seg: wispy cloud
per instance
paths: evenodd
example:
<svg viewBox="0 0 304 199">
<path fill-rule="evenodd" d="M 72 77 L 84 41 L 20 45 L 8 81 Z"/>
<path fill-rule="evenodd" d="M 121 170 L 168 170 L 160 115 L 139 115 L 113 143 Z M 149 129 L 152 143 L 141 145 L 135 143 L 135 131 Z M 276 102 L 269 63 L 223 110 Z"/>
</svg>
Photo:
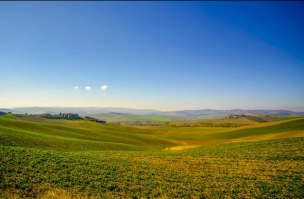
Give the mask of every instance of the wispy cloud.
<svg viewBox="0 0 304 199">
<path fill-rule="evenodd" d="M 4 99 L 5 98 L 1 98 L 0 96 L 0 101 L 3 101 Z"/>
<path fill-rule="evenodd" d="M 73 87 L 76 89 L 80 88 L 76 86 L 77 87 Z"/>
<path fill-rule="evenodd" d="M 91 90 L 91 88 L 92 87 L 88 86 L 87 85 L 86 90 Z"/>
<path fill-rule="evenodd" d="M 109 88 L 107 87 L 109 86 L 105 85 L 100 88 L 103 90 L 107 90 Z"/>
</svg>

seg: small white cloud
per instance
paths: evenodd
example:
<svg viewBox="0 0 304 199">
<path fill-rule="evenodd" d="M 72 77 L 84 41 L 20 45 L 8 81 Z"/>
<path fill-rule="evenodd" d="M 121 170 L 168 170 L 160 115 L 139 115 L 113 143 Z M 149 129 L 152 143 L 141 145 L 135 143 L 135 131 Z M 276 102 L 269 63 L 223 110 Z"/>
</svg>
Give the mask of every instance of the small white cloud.
<svg viewBox="0 0 304 199">
<path fill-rule="evenodd" d="M 92 87 L 88 86 L 87 85 L 86 90 L 91 90 L 91 88 Z"/>
<path fill-rule="evenodd" d="M 76 86 L 77 87 L 73 87 L 76 89 L 80 88 Z"/>
<path fill-rule="evenodd" d="M 4 99 L 5 98 L 1 98 L 0 96 L 0 101 L 3 101 Z"/>
<path fill-rule="evenodd" d="M 107 87 L 109 86 L 105 85 L 100 88 L 103 90 L 107 90 L 109 88 Z"/>
</svg>

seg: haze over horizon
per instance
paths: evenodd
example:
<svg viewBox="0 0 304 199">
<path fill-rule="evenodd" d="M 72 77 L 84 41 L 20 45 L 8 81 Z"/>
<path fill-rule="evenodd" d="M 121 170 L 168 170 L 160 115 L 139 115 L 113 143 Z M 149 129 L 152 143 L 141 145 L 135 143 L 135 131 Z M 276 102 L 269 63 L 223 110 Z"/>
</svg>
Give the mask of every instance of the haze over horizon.
<svg viewBox="0 0 304 199">
<path fill-rule="evenodd" d="M 90 106 L 86 107 L 82 107 L 64 106 L 66 107 L 60 106 L 32 106 L 26 107 L 13 107 L 1 108 L 0 106 L 0 111 L 6 109 L 13 109 L 32 108 L 45 108 L 46 111 L 49 108 L 54 108 L 54 109 L 58 108 L 60 109 L 71 108 L 80 109 L 78 108 L 85 109 L 93 109 L 91 108 L 98 109 L 122 109 L 141 110 L 149 110 L 166 112 L 175 111 L 200 110 L 209 110 L 207 109 L 219 111 L 232 110 L 275 110 L 282 110 L 298 112 L 302 112 L 304 111 L 304 107 L 273 107 L 269 109 L 270 108 L 262 108 L 242 109 L 238 108 L 222 109 L 202 108 L 196 108 L 182 109 L 166 110 L 148 109 L 150 108 L 142 109 L 138 108 L 122 107 L 98 107 Z M 128 112 L 124 111 L 122 112 L 126 112 L 126 113 Z M 122 111 L 117 111 L 120 112 Z"/>
<path fill-rule="evenodd" d="M 119 107 L 143 109 L 153 109 L 163 111 L 206 109 L 226 110 L 231 109 L 281 109 L 304 112 L 304 27 L 303 2 L 0 2 L 0 108 L 44 106 L 77 107 Z"/>
</svg>

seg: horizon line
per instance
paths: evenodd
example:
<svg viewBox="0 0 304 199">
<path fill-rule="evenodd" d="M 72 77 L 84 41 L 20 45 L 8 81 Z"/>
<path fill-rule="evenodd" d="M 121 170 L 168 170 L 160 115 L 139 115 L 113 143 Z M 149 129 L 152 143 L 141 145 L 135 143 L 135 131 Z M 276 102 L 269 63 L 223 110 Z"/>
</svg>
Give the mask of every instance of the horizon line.
<svg viewBox="0 0 304 199">
<path fill-rule="evenodd" d="M 304 112 L 303 110 L 295 111 L 288 109 L 273 109 L 269 108 L 263 109 L 265 108 L 249 109 L 234 108 L 228 109 L 214 109 L 210 108 L 192 109 L 185 109 L 161 111 L 160 110 L 145 108 L 142 109 L 138 108 L 118 107 L 102 107 L 90 106 L 86 107 L 82 106 L 78 107 L 74 107 L 58 106 L 23 106 L 19 107 L 1 108 L 0 109 L 8 109 L 25 108 L 118 108 L 127 109 L 144 110 L 150 110 L 162 112 L 173 112 L 184 111 L 193 110 L 191 111 L 198 110 L 214 110 L 221 111 L 238 110 L 252 110 L 258 111 L 256 110 L 270 110 L 277 111 L 275 110 L 285 111 L 300 112 Z M 304 107 L 300 107 L 303 108 L 304 110 Z"/>
</svg>

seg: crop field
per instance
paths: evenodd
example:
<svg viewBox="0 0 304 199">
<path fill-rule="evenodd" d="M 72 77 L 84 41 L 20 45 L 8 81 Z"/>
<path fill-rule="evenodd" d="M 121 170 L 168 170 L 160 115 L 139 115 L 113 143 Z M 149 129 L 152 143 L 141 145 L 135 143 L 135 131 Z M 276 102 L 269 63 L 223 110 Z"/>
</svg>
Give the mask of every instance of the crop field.
<svg viewBox="0 0 304 199">
<path fill-rule="evenodd" d="M 208 115 L 203 115 L 196 117 L 199 119 L 211 119 L 222 118 L 226 116 L 228 114 L 206 114 Z"/>
<path fill-rule="evenodd" d="M 11 119 L 15 119 L 16 121 L 17 118 L 13 116 L 8 114 L 9 115 L 0 115 L 0 118 Z"/>
<path fill-rule="evenodd" d="M 275 117 L 263 115 L 240 116 L 236 118 L 231 118 L 223 117 L 226 115 L 221 115 L 220 114 L 221 118 L 210 119 L 207 119 L 209 116 L 212 117 L 212 115 L 206 115 L 205 119 L 199 117 L 196 119 L 189 120 L 175 121 L 174 120 L 170 122 L 169 126 L 180 127 L 238 127 L 247 125 L 260 124 L 258 123 L 272 122 L 276 121 L 287 120 L 286 117 Z M 291 119 L 300 118 L 302 117 L 288 117 L 288 119 Z"/>
<path fill-rule="evenodd" d="M 302 118 L 304 116 L 296 115 L 290 115 L 288 116 L 271 116 L 274 118 L 281 120 L 287 120 L 299 118 Z"/>
<path fill-rule="evenodd" d="M 304 119 L 300 118 L 256 124 L 235 128 L 213 127 L 183 127 L 179 128 L 170 126 L 144 127 L 135 128 L 110 124 L 102 124 L 85 121 L 64 121 L 51 123 L 38 121 L 24 121 L 20 119 L 12 119 L 0 117 L 0 198 L 304 198 Z"/>
<path fill-rule="evenodd" d="M 126 114 L 121 114 L 109 113 L 106 113 L 102 114 L 89 114 L 88 116 L 96 118 L 101 119 L 107 120 L 108 122 L 127 121 L 171 121 L 171 119 L 167 117 L 158 115 L 144 115 Z"/>
<path fill-rule="evenodd" d="M 65 151 L 83 151 L 87 150 L 91 151 L 108 150 L 132 150 L 155 149 L 162 148 L 168 145 L 174 145 L 167 141 L 153 138 L 147 134 L 147 130 L 136 129 L 128 127 L 112 125 L 113 124 L 99 124 L 97 123 L 84 121 L 66 122 L 74 125 L 53 124 L 49 124 L 17 120 L 1 119 L 0 117 L 0 144 L 4 146 L 18 146 L 30 148 Z"/>
</svg>

